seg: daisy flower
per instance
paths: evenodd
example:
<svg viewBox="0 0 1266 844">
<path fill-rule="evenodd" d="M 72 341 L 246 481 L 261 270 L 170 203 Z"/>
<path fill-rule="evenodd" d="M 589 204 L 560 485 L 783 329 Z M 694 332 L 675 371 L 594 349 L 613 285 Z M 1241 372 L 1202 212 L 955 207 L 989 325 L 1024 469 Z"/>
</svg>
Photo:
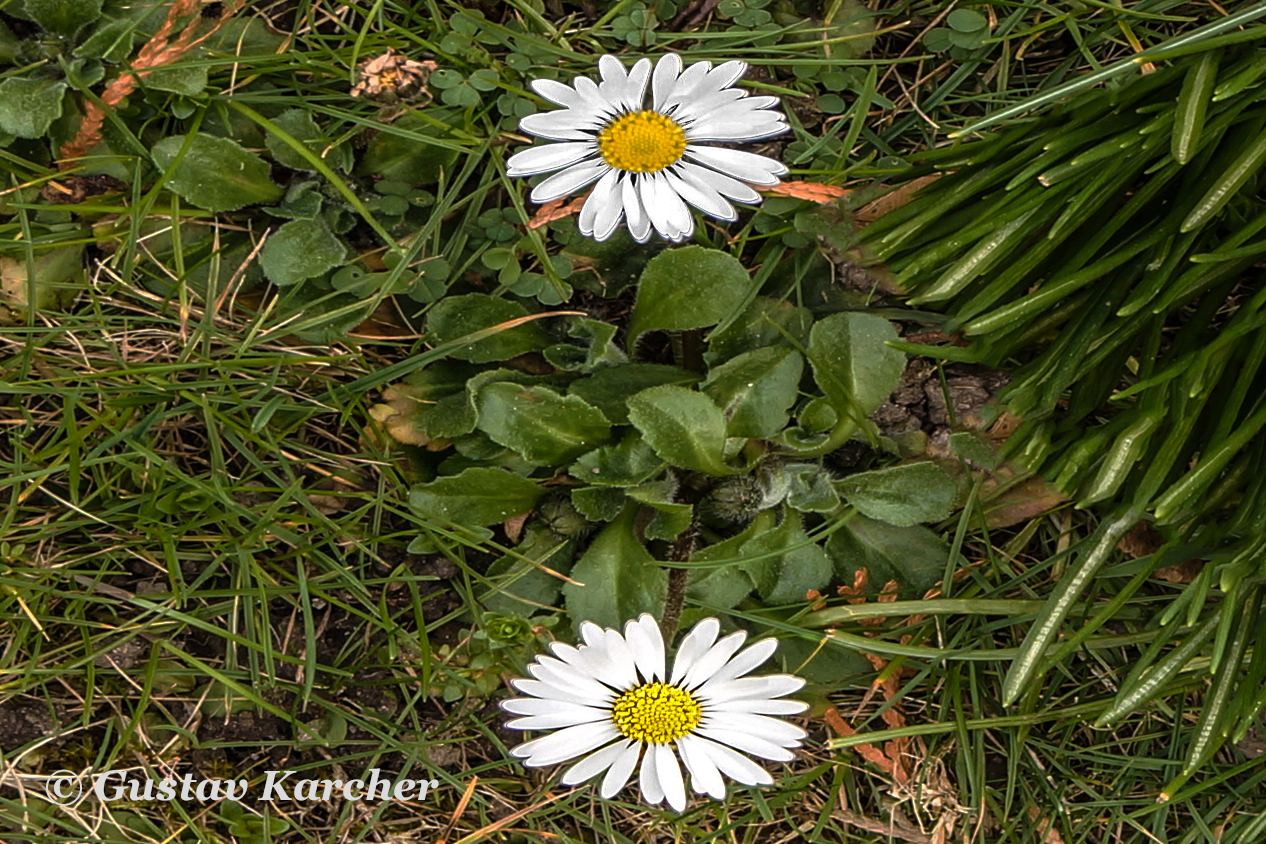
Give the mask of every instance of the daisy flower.
<svg viewBox="0 0 1266 844">
<path fill-rule="evenodd" d="M 755 204 L 761 199 L 752 186 L 774 186 L 788 169 L 778 161 L 748 152 L 701 145 L 705 142 L 751 141 L 781 134 L 788 128 L 782 113 L 772 110 L 779 100 L 772 96 L 748 96 L 746 91 L 731 87 L 748 68 L 744 61 L 730 61 L 713 68 L 709 62 L 694 63 L 683 72 L 680 57 L 667 53 L 652 67 L 650 59 L 640 59 L 629 72 L 610 54 L 599 59 L 600 84 L 581 76 L 571 86 L 541 78 L 530 83 L 537 93 L 564 109 L 529 115 L 519 122 L 523 132 L 559 143 L 536 146 L 512 155 L 507 164 L 509 176 L 530 176 L 559 170 L 531 190 L 533 202 L 550 203 L 597 181 L 579 216 L 579 231 L 600 241 L 609 237 L 624 218 L 635 240 L 645 242 L 653 229 L 671 242 L 691 236 L 695 224 L 687 203 L 718 219 L 734 221 L 738 214 L 728 200 Z M 644 106 L 648 81 L 651 88 L 651 108 Z"/>
<path fill-rule="evenodd" d="M 693 791 L 721 800 L 726 794 L 722 773 L 745 785 L 772 785 L 772 775 L 742 753 L 778 762 L 790 761 L 806 731 L 770 716 L 798 714 L 809 708 L 804 702 L 776 699 L 801 689 L 805 681 L 792 675 L 743 676 L 768 659 L 776 649 L 776 640 L 764 639 L 739 652 L 747 633 L 741 631 L 717 640 L 721 624 L 713 617 L 699 622 L 683 639 L 669 672 L 666 667 L 664 642 L 654 617 L 646 614 L 626 624 L 624 635 L 586 621 L 580 631 L 584 643 L 578 647 L 556 642 L 550 645 L 557 658 L 542 656 L 527 668 L 533 679 L 512 680 L 515 689 L 530 696 L 503 701 L 504 710 L 522 717 L 509 722 L 507 728 L 558 731 L 515 747 L 510 753 L 532 767 L 548 766 L 583 756 L 562 775 L 563 785 L 576 785 L 605 772 L 599 791 L 604 799 L 612 798 L 638 769 L 642 797 L 648 804 L 666 803 L 680 813 L 686 806 L 686 792 L 681 763 L 686 767 Z"/>
</svg>

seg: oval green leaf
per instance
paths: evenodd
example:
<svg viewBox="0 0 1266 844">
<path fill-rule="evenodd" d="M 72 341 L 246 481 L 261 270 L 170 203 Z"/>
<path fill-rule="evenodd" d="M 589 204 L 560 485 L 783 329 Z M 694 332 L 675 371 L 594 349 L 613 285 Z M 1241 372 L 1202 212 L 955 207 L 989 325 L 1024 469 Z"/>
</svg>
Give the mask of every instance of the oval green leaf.
<svg viewBox="0 0 1266 844">
<path fill-rule="evenodd" d="M 672 465 L 716 476 L 724 476 L 734 473 L 722 460 L 726 434 L 724 414 L 708 396 L 681 387 L 664 385 L 642 391 L 628 399 L 629 419 L 659 456 Z"/>
<path fill-rule="evenodd" d="M 706 327 L 720 322 L 741 307 L 749 292 L 750 280 L 747 271 L 737 259 L 725 252 L 694 245 L 662 252 L 648 263 L 640 278 L 637 296 L 629 329 L 630 344 L 645 331 L 661 329 L 682 330 Z"/>
<path fill-rule="evenodd" d="M 340 239 L 331 232 L 321 217 L 310 219 L 300 219 L 285 223 L 267 241 L 260 254 L 260 264 L 265 274 L 275 285 L 288 286 L 320 275 L 342 263 L 346 257 L 346 248 Z"/>
<path fill-rule="evenodd" d="M 269 164 L 233 140 L 200 133 L 194 136 L 186 153 L 167 175 L 167 186 L 195 206 L 212 211 L 233 211 L 248 205 L 277 201 L 285 192 L 271 181 Z M 172 166 L 187 140 L 175 135 L 158 142 L 153 148 L 153 158 L 157 166 L 165 171 Z"/>
<path fill-rule="evenodd" d="M 486 385 L 477 395 L 478 425 L 492 440 L 517 452 L 529 460 L 546 465 L 564 464 L 610 440 L 610 424 L 600 411 L 574 395 L 563 396 L 546 387 L 497 382 Z"/>
<path fill-rule="evenodd" d="M 409 500 L 411 508 L 421 515 L 436 517 L 455 523 L 480 526 L 499 523 L 529 511 L 546 491 L 528 478 L 500 469 L 475 467 L 469 468 L 455 476 L 443 477 L 431 482 L 415 486 L 410 493 Z"/>
</svg>

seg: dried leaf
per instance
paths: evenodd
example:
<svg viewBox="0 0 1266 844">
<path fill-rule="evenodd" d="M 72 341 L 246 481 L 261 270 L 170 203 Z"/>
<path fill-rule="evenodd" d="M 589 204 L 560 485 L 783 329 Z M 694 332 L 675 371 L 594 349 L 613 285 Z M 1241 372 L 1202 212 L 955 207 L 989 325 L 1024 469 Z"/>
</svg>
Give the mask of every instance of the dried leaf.
<svg viewBox="0 0 1266 844">
<path fill-rule="evenodd" d="M 863 224 L 872 222 L 908 203 L 915 192 L 939 178 L 941 174 L 936 174 L 917 179 L 903 185 L 856 211 L 853 218 L 858 222 Z"/>
<path fill-rule="evenodd" d="M 541 206 L 526 226 L 530 229 L 540 228 L 550 222 L 567 217 L 579 211 L 587 198 L 588 194 L 568 201 L 566 197 L 551 201 Z"/>
<path fill-rule="evenodd" d="M 800 182 L 793 181 L 780 183 L 771 187 L 762 188 L 762 193 L 786 196 L 819 203 L 827 203 L 838 199 L 851 192 L 840 186 L 808 182 Z"/>
<path fill-rule="evenodd" d="M 503 524 L 503 528 L 509 539 L 513 542 L 518 542 L 525 524 L 532 513 L 528 512 L 517 515 L 507 520 Z"/>
<path fill-rule="evenodd" d="M 1036 517 L 1070 500 L 1050 483 L 1039 477 L 1032 477 L 1008 489 L 999 496 L 987 500 L 985 519 L 987 526 L 991 529 L 1008 527 Z"/>
<path fill-rule="evenodd" d="M 873 744 L 860 744 L 852 746 L 851 750 L 854 750 L 866 760 L 878 766 L 891 775 L 892 762 L 887 755 Z M 858 734 L 855 730 L 851 728 L 834 707 L 830 707 L 824 716 L 827 723 L 840 737 L 849 737 Z"/>
<path fill-rule="evenodd" d="M 1163 545 L 1163 538 L 1151 523 L 1144 521 L 1126 533 L 1118 543 L 1117 548 L 1134 559 L 1140 558 L 1155 553 Z M 1160 573 L 1169 569 L 1160 569 L 1152 575 L 1164 581 L 1170 578 Z M 1169 582 L 1191 582 L 1182 580 L 1173 580 Z M 1168 567 L 1175 570 L 1182 566 Z"/>
</svg>

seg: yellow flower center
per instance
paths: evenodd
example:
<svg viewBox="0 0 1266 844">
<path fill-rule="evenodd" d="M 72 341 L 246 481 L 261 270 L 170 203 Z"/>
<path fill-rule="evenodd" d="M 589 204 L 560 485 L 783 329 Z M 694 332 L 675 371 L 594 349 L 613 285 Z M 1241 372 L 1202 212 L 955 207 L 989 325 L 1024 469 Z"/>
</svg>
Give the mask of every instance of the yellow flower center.
<svg viewBox="0 0 1266 844">
<path fill-rule="evenodd" d="M 629 689 L 617 697 L 613 706 L 613 722 L 624 736 L 635 741 L 651 744 L 667 744 L 688 734 L 701 722 L 702 710 L 698 701 L 687 690 L 662 682 L 654 682 Z"/>
<path fill-rule="evenodd" d="M 669 117 L 654 111 L 639 111 L 621 116 L 604 128 L 598 136 L 598 143 L 601 155 L 613 168 L 639 173 L 663 171 L 682 157 L 686 146 L 685 130 Z"/>
</svg>

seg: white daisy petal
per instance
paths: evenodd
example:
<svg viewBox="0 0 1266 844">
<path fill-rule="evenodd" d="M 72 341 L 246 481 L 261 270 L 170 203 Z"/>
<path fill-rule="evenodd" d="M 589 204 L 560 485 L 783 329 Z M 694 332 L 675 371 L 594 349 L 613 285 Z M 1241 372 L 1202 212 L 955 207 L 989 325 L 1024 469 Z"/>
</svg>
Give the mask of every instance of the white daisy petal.
<svg viewBox="0 0 1266 844">
<path fill-rule="evenodd" d="M 708 618 L 698 622 L 683 640 L 676 653 L 669 682 L 675 685 L 680 682 L 699 657 L 713 645 L 720 631 L 720 622 L 715 618 Z"/>
<path fill-rule="evenodd" d="M 590 712 L 578 712 L 572 711 L 551 713 L 531 716 L 517 719 L 507 722 L 505 726 L 510 729 L 533 730 L 550 730 L 610 719 L 609 713 L 601 710 L 590 710 Z"/>
<path fill-rule="evenodd" d="M 600 701 L 576 692 L 537 680 L 525 679 L 516 679 L 511 682 L 515 689 L 525 694 L 540 698 L 582 705 L 593 705 L 601 703 L 608 703 L 614 699 L 614 693 L 608 692 L 604 699 Z"/>
<path fill-rule="evenodd" d="M 612 99 L 612 93 L 622 93 L 624 84 L 627 78 L 627 74 L 622 63 L 614 56 L 607 54 L 599 58 L 598 68 L 602 81 L 599 85 L 599 89 L 608 100 Z"/>
<path fill-rule="evenodd" d="M 635 175 L 622 181 L 622 200 L 630 233 L 634 240 L 643 244 L 648 238 L 651 230 L 651 222 L 638 193 Z"/>
<path fill-rule="evenodd" d="M 683 762 L 690 772 L 692 788 L 697 793 L 705 793 L 717 800 L 723 800 L 727 792 L 719 771 L 707 752 L 699 746 L 700 739 L 694 735 L 684 737 L 676 743 Z"/>
<path fill-rule="evenodd" d="M 607 686 L 618 689 L 624 689 L 636 682 L 635 673 L 628 670 L 626 665 L 612 657 L 611 649 L 604 647 L 592 647 L 585 645 L 578 648 L 559 642 L 554 642 L 549 646 L 558 658 L 579 669 L 591 673 L 595 679 Z"/>
<path fill-rule="evenodd" d="M 558 141 L 582 141 L 588 139 L 591 143 L 604 121 L 603 116 L 596 113 L 587 115 L 571 110 L 563 110 L 528 115 L 520 119 L 519 127 L 524 133 L 547 139 Z"/>
<path fill-rule="evenodd" d="M 661 106 L 667 99 L 676 84 L 681 73 L 681 58 L 672 52 L 661 57 L 655 66 L 652 78 L 652 108 L 657 111 L 662 111 Z"/>
<path fill-rule="evenodd" d="M 545 179 L 532 190 L 530 197 L 534 202 L 543 203 L 562 198 L 586 186 L 611 170 L 604 160 L 576 164 Z"/>
<path fill-rule="evenodd" d="M 626 785 L 638 761 L 642 746 L 639 742 L 627 742 L 627 746 L 615 760 L 603 780 L 600 791 L 601 796 L 605 799 L 610 799 L 621 789 Z"/>
<path fill-rule="evenodd" d="M 751 141 L 775 136 L 788 131 L 788 126 L 779 116 L 764 112 L 740 112 L 734 109 L 730 109 L 705 115 L 691 123 L 686 130 L 686 138 L 688 142 L 718 141 Z"/>
<path fill-rule="evenodd" d="M 673 115 L 675 119 L 688 126 L 714 111 L 731 108 L 738 102 L 745 98 L 745 92 L 737 89 L 728 89 L 723 91 L 711 93 L 701 97 L 692 97 L 683 102 L 674 110 Z"/>
<path fill-rule="evenodd" d="M 514 154 L 507 161 L 507 173 L 512 176 L 528 176 L 557 170 L 575 164 L 596 153 L 596 145 L 591 142 L 578 142 L 556 143 L 532 147 Z"/>
<path fill-rule="evenodd" d="M 795 725 L 762 715 L 728 712 L 711 714 L 703 723 L 707 728 L 745 733 L 760 737 L 783 747 L 797 747 L 807 735 L 806 731 Z"/>
<path fill-rule="evenodd" d="M 610 697 L 610 690 L 580 670 L 551 657 L 541 657 L 533 664 L 528 666 L 529 672 L 537 679 L 558 688 L 568 689 L 585 696 L 592 701 L 602 700 Z"/>
<path fill-rule="evenodd" d="M 664 680 L 665 664 L 664 643 L 657 623 L 651 615 L 644 613 L 637 620 L 628 622 L 625 628 L 625 638 L 630 646 L 639 671 L 645 681 Z"/>
<path fill-rule="evenodd" d="M 576 719 L 575 723 L 583 723 L 594 719 L 586 716 L 594 713 L 602 717 L 609 717 L 609 711 L 604 707 L 587 706 L 554 700 L 537 698 L 513 698 L 501 702 L 500 706 L 506 712 L 517 715 L 530 716 L 550 715 L 556 713 L 571 713 Z"/>
<path fill-rule="evenodd" d="M 741 630 L 721 639 L 699 658 L 684 680 L 683 685 L 688 688 L 698 687 L 711 677 L 713 673 L 726 663 L 735 652 L 739 649 L 746 638 L 746 632 Z"/>
<path fill-rule="evenodd" d="M 590 621 L 584 621 L 580 627 L 580 633 L 583 640 L 587 645 L 594 647 L 603 645 L 606 641 L 606 631 L 598 625 Z"/>
<path fill-rule="evenodd" d="M 642 196 L 649 216 L 657 232 L 668 241 L 679 241 L 693 232 L 693 218 L 679 195 L 671 189 L 662 174 L 646 174 L 642 180 Z"/>
<path fill-rule="evenodd" d="M 619 60 L 613 56 L 605 55 L 599 59 L 599 72 L 603 79 L 599 89 L 607 100 L 625 110 L 634 111 L 641 107 L 644 97 L 645 86 L 651 70 L 651 61 L 645 58 L 639 60 L 627 74 Z"/>
<path fill-rule="evenodd" d="M 696 735 L 730 746 L 750 754 L 773 761 L 791 761 L 795 756 L 790 750 L 765 738 L 737 731 L 708 727 L 701 727 L 694 731 Z"/>
<path fill-rule="evenodd" d="M 760 203 L 761 196 L 750 186 L 727 175 L 684 161 L 679 161 L 674 167 L 682 179 L 702 188 L 706 187 L 732 200 L 750 204 Z"/>
<path fill-rule="evenodd" d="M 662 175 L 672 190 L 685 201 L 712 216 L 722 220 L 731 221 L 737 219 L 737 211 L 716 191 L 706 187 L 701 187 L 685 180 L 671 171 L 667 171 Z"/>
<path fill-rule="evenodd" d="M 709 703 L 709 712 L 737 712 L 770 715 L 793 715 L 802 713 L 808 710 L 811 706 L 803 701 L 776 699 L 751 699 L 747 700 L 714 700 Z"/>
<path fill-rule="evenodd" d="M 699 737 L 697 741 L 700 751 L 704 752 L 720 771 L 738 782 L 748 785 L 769 785 L 773 783 L 772 776 L 763 768 L 731 748 Z"/>
<path fill-rule="evenodd" d="M 563 785 L 577 785 L 610 768 L 621 756 L 625 754 L 632 742 L 626 739 L 602 748 L 587 757 L 567 770 L 560 780 Z"/>
<path fill-rule="evenodd" d="M 606 240 L 615 230 L 623 215 L 620 183 L 621 171 L 611 170 L 600 179 L 583 207 L 578 222 L 581 233 L 590 236 L 600 242 Z M 592 206 L 593 210 L 587 219 L 585 214 Z"/>
<path fill-rule="evenodd" d="M 688 145 L 685 153 L 688 157 L 742 181 L 757 185 L 771 186 L 780 182 L 776 176 L 787 172 L 786 166 L 773 159 L 739 150 L 734 150 L 692 145 Z"/>
<path fill-rule="evenodd" d="M 737 60 L 732 60 L 721 64 L 709 72 L 703 84 L 717 90 L 727 88 L 743 76 L 749 66 L 744 62 Z"/>
<path fill-rule="evenodd" d="M 618 631 L 612 629 L 606 631 L 606 642 L 604 650 L 611 665 L 617 682 L 611 685 L 623 691 L 638 684 L 637 672 L 629 644 Z"/>
<path fill-rule="evenodd" d="M 640 786 L 643 800 L 651 805 L 655 805 L 663 801 L 665 795 L 659 781 L 655 759 L 654 746 L 649 746 L 643 757 L 639 772 Z"/>
<path fill-rule="evenodd" d="M 712 699 L 731 700 L 781 697 L 793 693 L 803 687 L 805 680 L 789 675 L 765 675 L 765 676 L 741 678 L 718 683 L 707 683 L 697 691 L 699 695 Z"/>
<path fill-rule="evenodd" d="M 655 760 L 656 774 L 669 806 L 677 812 L 684 812 L 686 805 L 686 795 L 680 766 L 672 749 L 668 744 L 652 745 Z"/>
<path fill-rule="evenodd" d="M 629 110 L 636 110 L 642 108 L 645 98 L 645 91 L 652 72 L 652 62 L 647 58 L 641 58 L 630 71 L 626 88 L 625 107 Z"/>
<path fill-rule="evenodd" d="M 777 641 L 773 639 L 765 639 L 755 643 L 738 654 L 713 674 L 709 681 L 711 683 L 718 683 L 732 680 L 748 673 L 769 659 L 777 649 Z"/>
<path fill-rule="evenodd" d="M 544 98 L 558 105 L 570 108 L 583 107 L 587 100 L 574 88 L 554 80 L 546 79 L 536 79 L 531 81 L 530 86 L 535 92 Z"/>
<path fill-rule="evenodd" d="M 693 64 L 680 75 L 671 89 L 662 100 L 655 100 L 654 107 L 658 112 L 676 114 L 676 110 L 683 102 L 687 102 L 693 93 L 706 78 L 712 63 L 704 61 Z"/>
<path fill-rule="evenodd" d="M 608 721 L 572 726 L 520 745 L 512 749 L 511 754 L 523 759 L 523 765 L 531 767 L 541 767 L 559 763 L 591 751 L 619 737 L 619 733 L 614 724 Z"/>
</svg>

